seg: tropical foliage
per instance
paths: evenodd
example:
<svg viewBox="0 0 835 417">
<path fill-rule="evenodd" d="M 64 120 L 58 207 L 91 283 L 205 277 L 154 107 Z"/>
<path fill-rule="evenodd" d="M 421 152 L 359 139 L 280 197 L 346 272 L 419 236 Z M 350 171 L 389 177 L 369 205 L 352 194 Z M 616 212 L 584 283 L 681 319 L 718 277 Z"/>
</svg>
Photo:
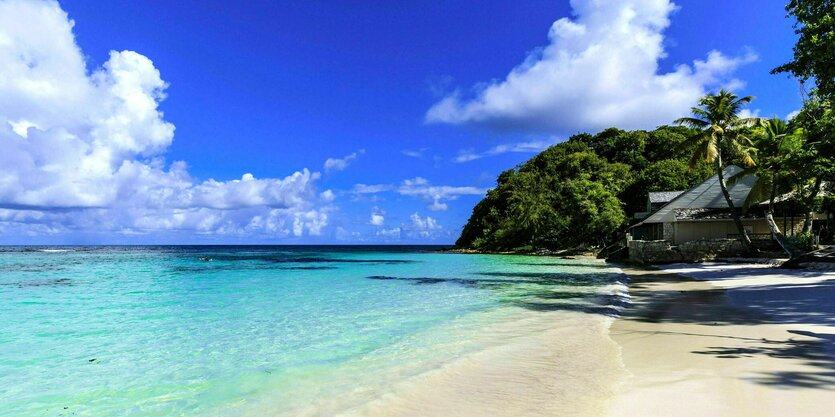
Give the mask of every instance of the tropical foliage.
<svg viewBox="0 0 835 417">
<path fill-rule="evenodd" d="M 718 175 L 723 194 L 744 242 L 752 247 L 738 214 L 756 204 L 767 202 L 766 219 L 775 239 L 792 257 L 809 248 L 816 239 L 812 229 L 812 212 L 835 213 L 835 115 L 832 110 L 835 97 L 835 0 L 790 0 L 785 10 L 796 20 L 795 29 L 798 36 L 791 61 L 775 69 L 771 73 L 788 73 L 798 78 L 804 88 L 804 105 L 791 121 L 742 117 L 742 110 L 754 97 L 739 97 L 727 90 L 705 96 L 691 110 L 693 115 L 675 121 L 679 126 L 665 126 L 652 131 L 627 131 L 611 128 L 593 135 L 582 133 L 548 149 L 525 163 L 500 175 L 496 186 L 475 208 L 457 243 L 459 247 L 484 250 L 555 249 L 604 245 L 618 236 L 634 213 L 644 209 L 648 192 L 686 189 L 713 174 Z M 757 179 L 744 207 L 734 207 L 723 172 L 728 164 L 743 166 L 744 170 L 728 180 L 731 184 L 746 176 L 755 175 Z M 777 203 L 793 213 L 801 210 L 805 213 L 802 232 L 784 236 L 773 217 Z M 830 225 L 829 240 L 835 230 L 834 220 Z"/>
<path fill-rule="evenodd" d="M 685 152 L 673 153 L 669 152 L 695 133 L 689 128 L 664 126 L 653 131 L 627 131 L 611 128 L 594 135 L 580 134 L 572 136 L 568 141 L 551 147 L 514 169 L 503 172 L 497 179 L 497 184 L 475 208 L 457 243 L 458 247 L 493 251 L 527 249 L 565 249 L 604 245 L 616 238 L 634 212 L 645 210 L 647 192 L 689 188 L 711 174 L 710 165 L 698 162 L 693 170 L 689 169 Z"/>
<path fill-rule="evenodd" d="M 740 215 L 731 198 L 724 176 L 723 149 L 727 148 L 741 157 L 744 166 L 753 166 L 754 162 L 750 153 L 753 143 L 747 135 L 751 128 L 762 123 L 760 118 L 743 118 L 739 116 L 744 107 L 752 100 L 753 96 L 739 97 L 727 90 L 723 89 L 717 94 L 708 94 L 699 101 L 699 106 L 691 109 L 693 117 L 678 118 L 675 122 L 689 127 L 700 130 L 680 146 L 693 149 L 689 165 L 693 166 L 700 161 L 705 161 L 714 165 L 721 190 L 732 215 L 739 234 L 743 243 L 752 250 L 751 241 L 742 223 Z"/>
<path fill-rule="evenodd" d="M 796 19 L 795 28 L 798 39 L 793 49 L 793 59 L 789 62 L 774 69 L 771 73 L 790 73 L 803 82 L 814 80 L 818 95 L 824 99 L 830 101 L 835 100 L 835 0 L 791 0 L 786 7 L 788 14 Z"/>
</svg>

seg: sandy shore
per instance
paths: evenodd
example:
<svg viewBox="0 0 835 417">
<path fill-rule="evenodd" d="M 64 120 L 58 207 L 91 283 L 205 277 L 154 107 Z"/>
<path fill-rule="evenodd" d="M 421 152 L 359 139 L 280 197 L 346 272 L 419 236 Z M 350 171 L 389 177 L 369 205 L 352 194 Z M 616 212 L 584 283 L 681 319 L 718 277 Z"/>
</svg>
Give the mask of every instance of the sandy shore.
<svg viewBox="0 0 835 417">
<path fill-rule="evenodd" d="M 611 336 L 622 348 L 622 359 L 629 374 L 611 404 L 609 416 L 813 416 L 832 415 L 835 402 L 835 273 L 778 270 L 759 265 L 702 265 L 672 265 L 653 271 L 624 269 L 631 279 L 630 290 L 633 304 L 611 328 Z"/>
<path fill-rule="evenodd" d="M 490 340 L 484 348 L 455 360 L 437 369 L 398 383 L 388 389 L 389 393 L 375 400 L 344 412 L 333 413 L 328 415 L 376 417 L 480 417 L 601 416 L 606 414 L 608 402 L 600 400 L 613 397 L 615 386 L 610 382 L 621 380 L 626 377 L 620 361 L 619 347 L 608 337 L 608 329 L 613 319 L 597 315 L 561 311 L 557 312 L 521 312 L 515 320 L 487 329 Z M 320 410 L 311 415 L 323 415 Z"/>
</svg>

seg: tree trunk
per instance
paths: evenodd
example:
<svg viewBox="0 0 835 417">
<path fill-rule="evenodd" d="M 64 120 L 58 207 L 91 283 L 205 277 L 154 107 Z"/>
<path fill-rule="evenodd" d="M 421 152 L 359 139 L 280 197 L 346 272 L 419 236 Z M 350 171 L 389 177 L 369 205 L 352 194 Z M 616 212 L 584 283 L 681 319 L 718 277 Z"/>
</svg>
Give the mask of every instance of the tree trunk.
<svg viewBox="0 0 835 417">
<path fill-rule="evenodd" d="M 737 228 L 740 239 L 745 246 L 748 252 L 755 252 L 751 242 L 750 238 L 745 230 L 744 226 L 732 200 L 728 190 L 722 167 L 721 155 L 717 155 L 715 162 L 719 184 L 727 204 L 731 212 L 732 217 Z"/>
<path fill-rule="evenodd" d="M 787 253 L 790 258 L 793 258 L 799 254 L 787 240 L 784 235 L 780 230 L 773 217 L 773 208 L 776 191 L 776 185 L 777 179 L 776 177 L 772 180 L 772 184 L 767 211 L 765 217 L 773 238 L 783 250 Z"/>
<path fill-rule="evenodd" d="M 811 207 L 820 190 L 822 182 L 822 177 L 818 176 L 814 184 L 807 202 L 806 206 L 806 210 L 804 214 L 803 233 L 806 234 L 810 233 L 812 228 L 812 211 Z"/>
<path fill-rule="evenodd" d="M 788 242 L 776 223 L 773 217 L 773 215 L 770 211 L 766 213 L 766 220 L 770 230 L 773 238 L 779 245 L 787 254 L 791 258 L 793 258 L 799 254 L 794 249 Z"/>
</svg>

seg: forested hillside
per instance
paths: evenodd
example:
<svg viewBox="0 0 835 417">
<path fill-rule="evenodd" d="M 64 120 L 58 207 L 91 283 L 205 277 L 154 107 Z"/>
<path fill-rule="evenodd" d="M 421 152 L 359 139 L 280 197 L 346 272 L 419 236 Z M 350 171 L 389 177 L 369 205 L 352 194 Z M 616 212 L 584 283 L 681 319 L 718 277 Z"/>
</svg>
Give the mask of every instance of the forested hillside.
<svg viewBox="0 0 835 417">
<path fill-rule="evenodd" d="M 678 148 L 694 131 L 684 127 L 663 126 L 653 131 L 627 131 L 611 128 L 595 134 L 577 134 L 565 142 L 552 146 L 521 165 L 500 174 L 496 185 L 476 207 L 456 244 L 459 248 L 493 251 L 544 249 L 567 249 L 601 245 L 614 239 L 627 226 L 632 213 L 644 210 L 647 192 L 686 189 L 711 175 L 713 166 L 698 160 L 689 168 L 692 154 Z M 728 149 L 724 155 L 733 155 L 733 150 Z"/>
</svg>

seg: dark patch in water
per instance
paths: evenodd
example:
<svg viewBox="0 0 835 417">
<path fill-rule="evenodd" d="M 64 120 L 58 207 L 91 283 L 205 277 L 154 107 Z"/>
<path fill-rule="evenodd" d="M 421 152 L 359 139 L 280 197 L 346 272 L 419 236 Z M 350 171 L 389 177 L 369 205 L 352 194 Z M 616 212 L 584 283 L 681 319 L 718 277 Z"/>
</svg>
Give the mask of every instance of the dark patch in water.
<svg viewBox="0 0 835 417">
<path fill-rule="evenodd" d="M 478 275 L 505 278 L 522 278 L 524 279 L 500 280 L 492 280 L 490 281 L 525 283 L 548 285 L 577 286 L 596 286 L 619 282 L 626 277 L 616 273 L 588 273 L 584 274 L 574 273 L 547 273 L 525 272 L 483 272 Z"/>
<path fill-rule="evenodd" d="M 0 267 L 0 272 L 48 272 L 64 270 L 67 268 L 59 265 L 50 264 L 40 265 L 12 264 Z"/>
<path fill-rule="evenodd" d="M 213 254 L 212 259 L 216 261 L 226 261 L 230 262 L 241 261 L 259 261 L 269 263 L 353 263 L 376 264 L 405 264 L 418 262 L 412 260 L 390 259 L 350 259 L 336 258 L 324 256 L 317 256 L 313 254 L 305 254 L 259 253 L 237 254 Z"/>
<path fill-rule="evenodd" d="M 59 279 L 37 280 L 27 281 L 23 281 L 12 283 L 4 283 L 0 284 L 0 285 L 13 286 L 17 286 L 18 288 L 35 287 L 60 287 L 73 286 L 74 284 L 71 279 L 67 278 L 57 278 Z"/>
<path fill-rule="evenodd" d="M 375 264 L 402 264 L 415 263 L 415 261 L 408 260 L 384 259 L 345 259 L 316 257 L 307 257 L 305 258 L 296 258 L 276 259 L 266 260 L 267 262 L 276 263 L 352 263 Z"/>
<path fill-rule="evenodd" d="M 483 289 L 510 291 L 502 296 L 504 302 L 533 311 L 573 311 L 610 316 L 617 316 L 619 312 L 618 307 L 629 305 L 629 298 L 624 296 L 599 294 L 593 291 L 560 291 L 569 287 L 592 287 L 621 282 L 625 279 L 622 274 L 612 273 L 582 274 L 566 273 L 490 272 L 486 272 L 479 275 L 494 277 L 509 277 L 518 279 L 503 279 L 499 278 L 481 279 L 422 277 L 370 276 L 367 279 L 394 281 L 402 281 L 417 285 L 448 283 Z"/>
<path fill-rule="evenodd" d="M 331 266 L 297 266 L 293 267 L 279 267 L 274 269 L 289 270 L 331 270 L 338 269 L 337 267 Z"/>
<path fill-rule="evenodd" d="M 443 283 L 451 283 L 468 286 L 476 286 L 480 281 L 471 279 L 449 278 L 419 277 L 403 277 L 381 276 L 370 276 L 366 278 L 377 280 L 391 280 L 406 281 L 416 285 L 427 285 Z"/>
<path fill-rule="evenodd" d="M 517 265 L 530 266 L 555 267 L 569 267 L 584 268 L 607 269 L 611 269 L 612 266 L 604 264 L 587 264 L 581 263 L 561 262 L 536 263 L 526 262 L 521 262 L 513 264 Z"/>
</svg>

